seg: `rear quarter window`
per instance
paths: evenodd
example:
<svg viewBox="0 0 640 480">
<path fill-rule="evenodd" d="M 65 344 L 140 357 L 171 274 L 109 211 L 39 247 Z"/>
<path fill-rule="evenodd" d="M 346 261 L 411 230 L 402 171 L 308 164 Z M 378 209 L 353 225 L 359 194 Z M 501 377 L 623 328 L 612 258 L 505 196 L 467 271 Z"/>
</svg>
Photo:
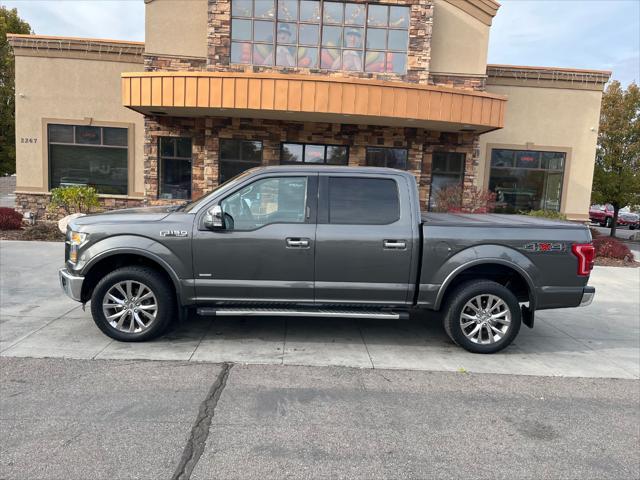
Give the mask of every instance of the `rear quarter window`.
<svg viewBox="0 0 640 480">
<path fill-rule="evenodd" d="M 400 217 L 399 196 L 396 182 L 391 179 L 343 177 L 330 177 L 328 181 L 329 212 L 329 224 L 338 224 L 383 225 L 396 222 Z"/>
</svg>

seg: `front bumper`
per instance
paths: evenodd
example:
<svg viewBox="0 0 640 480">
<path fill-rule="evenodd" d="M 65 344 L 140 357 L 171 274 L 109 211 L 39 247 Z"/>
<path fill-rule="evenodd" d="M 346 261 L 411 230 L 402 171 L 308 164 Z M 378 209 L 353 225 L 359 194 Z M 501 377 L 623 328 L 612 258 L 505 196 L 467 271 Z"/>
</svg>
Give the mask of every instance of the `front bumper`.
<svg viewBox="0 0 640 480">
<path fill-rule="evenodd" d="M 81 300 L 82 285 L 84 280 L 84 276 L 79 276 L 73 275 L 65 268 L 60 268 L 59 271 L 59 276 L 61 287 L 65 294 L 74 300 L 80 302 Z"/>
<path fill-rule="evenodd" d="M 582 306 L 587 306 L 591 304 L 595 295 L 595 288 L 591 286 L 586 286 L 585 288 L 584 286 L 582 298 L 579 306 L 584 307 Z"/>
</svg>

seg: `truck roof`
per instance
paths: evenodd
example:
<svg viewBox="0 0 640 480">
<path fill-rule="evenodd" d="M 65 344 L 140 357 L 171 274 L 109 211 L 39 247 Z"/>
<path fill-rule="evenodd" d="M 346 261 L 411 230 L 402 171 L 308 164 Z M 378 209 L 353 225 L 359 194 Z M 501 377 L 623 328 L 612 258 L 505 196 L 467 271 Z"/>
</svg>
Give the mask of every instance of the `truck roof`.
<svg viewBox="0 0 640 480">
<path fill-rule="evenodd" d="M 549 219 L 524 215 L 504 214 L 475 214 L 453 213 L 439 213 L 427 212 L 422 214 L 422 221 L 428 225 L 458 226 L 471 227 L 496 227 L 519 228 L 556 228 L 560 227 L 564 228 L 585 229 L 584 224 L 573 222 Z"/>
<path fill-rule="evenodd" d="M 362 174 L 391 174 L 407 176 L 415 178 L 411 173 L 403 170 L 381 167 L 370 167 L 366 166 L 362 167 L 323 165 L 318 165 L 303 164 L 299 165 L 285 165 L 265 166 L 257 167 L 251 170 L 266 172 L 299 172 L 338 173 L 350 173 L 355 175 Z"/>
</svg>

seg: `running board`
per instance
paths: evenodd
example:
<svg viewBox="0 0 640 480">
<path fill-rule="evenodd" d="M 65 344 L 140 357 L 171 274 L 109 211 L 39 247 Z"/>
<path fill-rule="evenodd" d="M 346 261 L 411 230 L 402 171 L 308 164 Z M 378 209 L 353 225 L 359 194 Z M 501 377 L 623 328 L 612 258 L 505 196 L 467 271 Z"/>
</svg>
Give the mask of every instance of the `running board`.
<svg viewBox="0 0 640 480">
<path fill-rule="evenodd" d="M 293 317 L 322 317 L 357 318 L 386 319 L 408 319 L 409 315 L 408 312 L 399 312 L 387 310 L 331 309 L 312 309 L 290 308 L 197 308 L 198 315 L 207 316 L 270 316 Z"/>
</svg>

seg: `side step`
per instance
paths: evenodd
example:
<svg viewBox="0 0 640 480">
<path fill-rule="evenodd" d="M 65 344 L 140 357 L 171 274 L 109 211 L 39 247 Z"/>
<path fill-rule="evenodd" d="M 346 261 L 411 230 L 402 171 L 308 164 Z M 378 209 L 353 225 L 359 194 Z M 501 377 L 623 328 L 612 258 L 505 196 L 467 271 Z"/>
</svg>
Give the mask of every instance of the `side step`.
<svg viewBox="0 0 640 480">
<path fill-rule="evenodd" d="M 272 316 L 295 317 L 327 317 L 350 318 L 395 319 L 409 319 L 409 313 L 402 311 L 398 312 L 389 310 L 340 309 L 315 309 L 293 308 L 238 308 L 223 307 L 219 308 L 197 308 L 198 315 L 207 316 Z"/>
</svg>

